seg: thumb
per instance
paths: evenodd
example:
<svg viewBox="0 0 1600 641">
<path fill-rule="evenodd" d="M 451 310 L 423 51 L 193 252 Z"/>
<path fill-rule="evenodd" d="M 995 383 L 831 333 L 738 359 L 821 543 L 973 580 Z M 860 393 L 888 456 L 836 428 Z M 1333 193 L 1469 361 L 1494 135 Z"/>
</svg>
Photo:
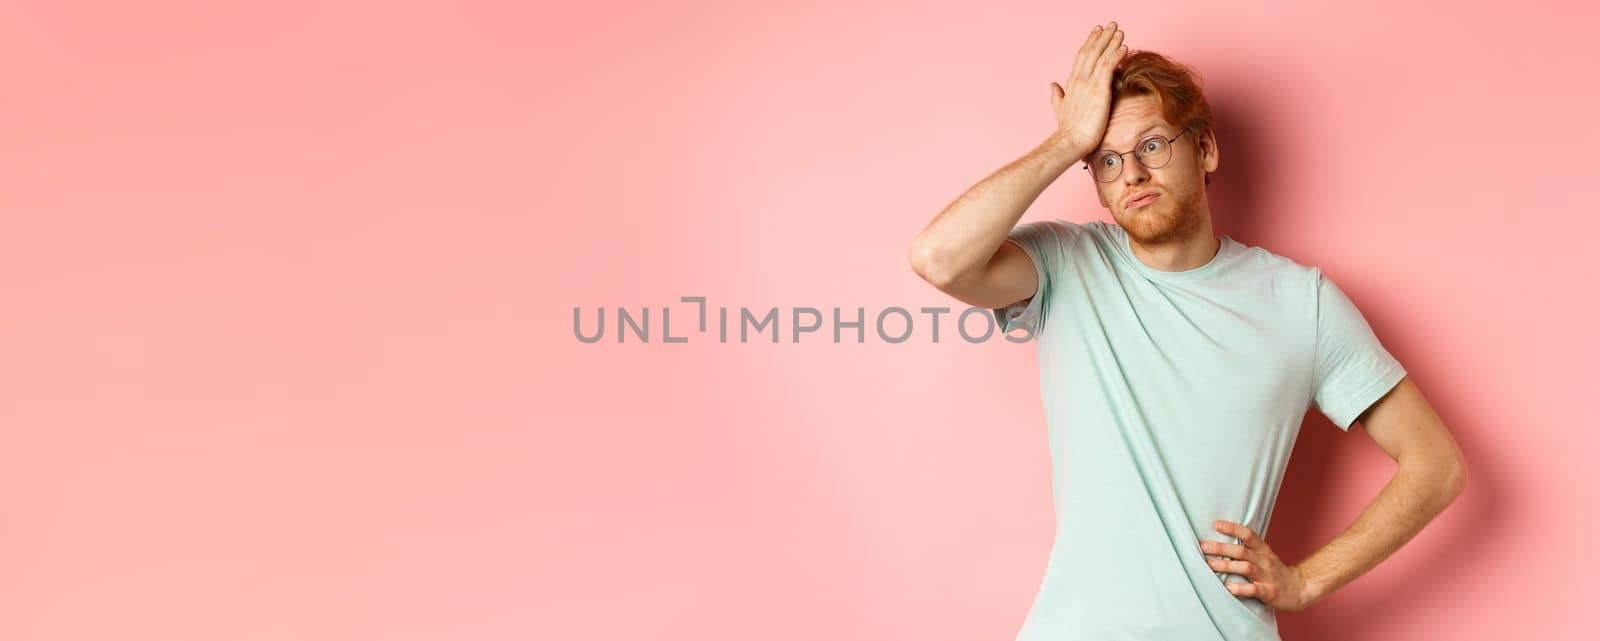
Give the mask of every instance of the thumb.
<svg viewBox="0 0 1600 641">
<path fill-rule="evenodd" d="M 1064 95 L 1064 91 L 1056 82 L 1052 81 L 1050 84 L 1051 90 L 1051 98 L 1053 106 L 1058 106 Z"/>
</svg>

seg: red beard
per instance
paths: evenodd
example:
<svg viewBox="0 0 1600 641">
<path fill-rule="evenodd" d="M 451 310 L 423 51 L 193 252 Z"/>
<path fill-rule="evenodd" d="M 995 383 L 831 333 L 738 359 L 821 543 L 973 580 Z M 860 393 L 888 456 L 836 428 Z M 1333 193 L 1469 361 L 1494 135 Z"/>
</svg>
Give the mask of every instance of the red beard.
<svg viewBox="0 0 1600 641">
<path fill-rule="evenodd" d="M 1139 209 L 1123 212 L 1122 219 L 1118 221 L 1131 239 L 1141 245 L 1157 245 L 1182 239 L 1187 237 L 1200 227 L 1202 222 L 1198 213 L 1186 203 L 1173 202 L 1164 194 L 1156 202 Z"/>
</svg>

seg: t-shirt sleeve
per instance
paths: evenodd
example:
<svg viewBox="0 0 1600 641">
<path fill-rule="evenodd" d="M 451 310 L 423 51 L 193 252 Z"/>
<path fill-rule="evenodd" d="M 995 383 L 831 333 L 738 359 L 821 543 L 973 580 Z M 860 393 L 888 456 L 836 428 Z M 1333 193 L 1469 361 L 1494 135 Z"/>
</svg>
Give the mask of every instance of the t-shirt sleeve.
<svg viewBox="0 0 1600 641">
<path fill-rule="evenodd" d="M 1002 334 L 1024 327 L 1030 336 L 1036 335 L 1044 325 L 1045 315 L 1048 308 L 1045 303 L 1051 293 L 1060 254 L 1062 229 L 1057 221 L 1033 221 L 1015 226 L 1009 233 L 1007 240 L 1021 248 L 1029 257 L 1035 269 L 1038 284 L 1036 293 L 1029 298 L 1002 308 L 991 308 Z"/>
<path fill-rule="evenodd" d="M 1363 316 L 1340 288 L 1317 269 L 1316 274 L 1317 301 L 1315 361 L 1313 375 L 1313 399 L 1320 411 L 1342 430 L 1347 431 L 1356 418 L 1403 379 L 1407 371 L 1382 345 Z"/>
</svg>

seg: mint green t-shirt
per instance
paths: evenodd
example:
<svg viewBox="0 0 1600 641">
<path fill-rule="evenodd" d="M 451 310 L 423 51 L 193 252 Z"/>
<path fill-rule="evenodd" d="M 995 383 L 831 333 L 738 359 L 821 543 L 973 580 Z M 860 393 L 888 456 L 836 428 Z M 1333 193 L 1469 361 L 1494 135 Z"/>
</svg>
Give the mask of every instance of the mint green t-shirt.
<svg viewBox="0 0 1600 641">
<path fill-rule="evenodd" d="M 1029 328 L 1038 353 L 1041 397 L 1048 430 L 1057 530 L 1041 585 L 1017 637 L 1018 641 L 1254 641 L 1279 639 L 1274 610 L 1257 599 L 1232 595 L 1222 581 L 1246 583 L 1246 577 L 1212 571 L 1200 546 L 1201 539 L 1239 543 L 1212 527 L 1218 518 L 1243 523 L 1264 536 L 1302 419 L 1313 404 L 1342 430 L 1407 375 L 1398 361 L 1382 346 L 1357 308 L 1320 270 L 1222 236 L 1218 253 L 1205 265 L 1176 273 L 1150 267 L 1133 255 L 1122 227 L 1099 221 L 1079 224 L 1058 219 L 1019 224 L 1008 235 L 1033 260 L 1039 283 L 1037 294 L 1023 303 L 992 310 L 1004 331 Z"/>
</svg>

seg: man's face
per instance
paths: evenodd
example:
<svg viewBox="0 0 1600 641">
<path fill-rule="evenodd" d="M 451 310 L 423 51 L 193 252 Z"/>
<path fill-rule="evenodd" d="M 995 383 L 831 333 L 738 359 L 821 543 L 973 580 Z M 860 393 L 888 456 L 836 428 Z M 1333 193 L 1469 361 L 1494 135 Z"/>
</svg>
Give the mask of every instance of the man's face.
<svg viewBox="0 0 1600 641">
<path fill-rule="evenodd" d="M 1150 245 L 1182 239 L 1200 227 L 1206 215 L 1204 187 L 1205 171 L 1216 167 L 1216 153 L 1204 153 L 1196 143 L 1194 132 L 1190 130 L 1169 143 L 1170 156 L 1164 165 L 1156 169 L 1145 168 L 1131 152 L 1123 156 L 1120 176 L 1109 182 L 1094 182 L 1101 204 L 1109 209 L 1117 223 L 1139 244 Z M 1123 98 L 1114 106 L 1100 148 L 1120 152 L 1133 151 L 1143 139 L 1155 134 L 1170 138 L 1183 132 L 1181 128 L 1165 121 L 1161 113 L 1159 100 L 1153 96 L 1142 95 Z M 1152 202 L 1130 209 L 1129 204 L 1137 194 L 1150 191 L 1158 194 Z"/>
</svg>

